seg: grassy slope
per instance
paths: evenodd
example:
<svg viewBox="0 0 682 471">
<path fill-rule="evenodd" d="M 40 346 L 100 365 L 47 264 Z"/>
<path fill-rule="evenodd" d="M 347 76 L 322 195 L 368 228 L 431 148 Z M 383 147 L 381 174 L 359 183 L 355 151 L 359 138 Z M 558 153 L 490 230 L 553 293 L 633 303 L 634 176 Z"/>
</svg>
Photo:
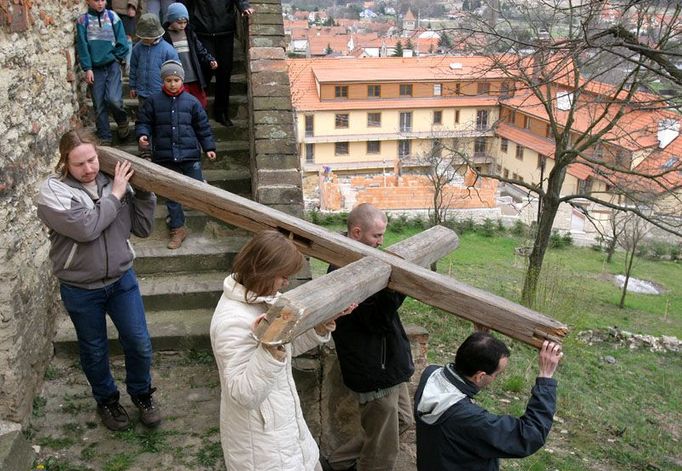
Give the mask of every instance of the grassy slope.
<svg viewBox="0 0 682 471">
<path fill-rule="evenodd" d="M 547 446 L 533 456 L 522 460 L 506 460 L 503 469 L 566 470 L 682 469 L 682 455 L 679 442 L 682 419 L 682 361 L 679 353 L 655 353 L 645 350 L 631 351 L 606 344 L 586 345 L 574 336 L 580 330 L 614 327 L 641 334 L 682 336 L 682 265 L 674 263 L 638 260 L 632 276 L 656 282 L 667 290 L 663 296 L 627 294 L 625 310 L 617 308 L 621 291 L 607 279 L 607 275 L 621 273 L 623 258 L 617 255 L 611 265 L 605 265 L 603 254 L 587 249 L 567 248 L 548 252 L 543 273 L 539 310 L 569 325 L 571 332 L 565 343 L 566 355 L 556 376 L 560 384 L 557 418 Z M 475 233 L 462 235 L 459 249 L 439 263 L 439 272 L 450 274 L 462 281 L 518 302 L 524 272 L 523 260 L 515 259 L 513 250 L 520 242 L 510 237 L 484 237 Z M 477 397 L 483 405 L 498 413 L 522 414 L 537 371 L 535 351 L 519 343 L 510 341 L 513 354 L 509 369 L 491 388 Z M 401 314 L 405 322 L 420 324 L 431 332 L 429 360 L 435 363 L 450 361 L 459 343 L 472 331 L 469 323 L 410 299 L 403 306 Z M 415 230 L 407 230 L 400 234 L 387 233 L 385 246 L 414 234 Z M 324 266 L 316 261 L 313 266 L 316 275 L 324 272 Z M 606 363 L 603 358 L 608 355 L 615 358 L 615 364 Z"/>
</svg>

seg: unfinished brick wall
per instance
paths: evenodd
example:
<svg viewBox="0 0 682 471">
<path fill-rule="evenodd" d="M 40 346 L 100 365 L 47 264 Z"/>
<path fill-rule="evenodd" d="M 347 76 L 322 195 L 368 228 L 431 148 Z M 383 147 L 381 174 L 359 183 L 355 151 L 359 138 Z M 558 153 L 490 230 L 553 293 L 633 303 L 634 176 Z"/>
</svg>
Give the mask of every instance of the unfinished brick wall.
<svg viewBox="0 0 682 471">
<path fill-rule="evenodd" d="M 340 179 L 336 174 L 328 174 L 320 183 L 320 210 L 350 210 L 354 205 L 362 203 L 370 203 L 382 209 L 395 210 L 429 209 L 434 207 L 433 198 L 434 188 L 428 177 L 421 175 L 387 176 L 381 175 L 353 176 Z M 497 181 L 489 179 L 483 179 L 480 184 L 472 188 L 466 186 L 472 182 L 472 175 L 467 175 L 464 185 L 447 185 L 444 191 L 444 201 L 448 201 L 450 209 L 465 209 L 494 208 Z"/>
<path fill-rule="evenodd" d="M 59 305 L 55 282 L 48 257 L 49 244 L 46 229 L 37 218 L 33 201 L 39 185 L 56 163 L 58 138 L 73 124 L 77 106 L 74 85 L 74 20 L 85 4 L 69 0 L 0 0 L 0 146 L 2 153 L 0 166 L 0 419 L 21 423 L 29 416 L 33 397 L 40 386 L 46 366 L 51 357 L 55 318 Z"/>
</svg>

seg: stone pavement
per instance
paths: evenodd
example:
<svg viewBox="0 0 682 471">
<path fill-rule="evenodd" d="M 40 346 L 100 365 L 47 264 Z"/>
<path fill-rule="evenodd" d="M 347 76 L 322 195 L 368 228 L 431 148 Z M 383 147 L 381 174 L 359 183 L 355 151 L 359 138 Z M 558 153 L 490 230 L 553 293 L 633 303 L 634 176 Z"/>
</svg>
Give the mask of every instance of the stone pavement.
<svg viewBox="0 0 682 471">
<path fill-rule="evenodd" d="M 87 383 L 75 357 L 54 358 L 47 372 L 43 390 L 34 402 L 34 412 L 27 432 L 38 456 L 34 468 L 58 471 L 105 470 L 225 470 L 219 438 L 219 406 L 220 386 L 213 358 L 205 351 L 155 352 L 153 371 L 153 385 L 159 389 L 155 395 L 164 415 L 164 423 L 156 430 L 149 430 L 139 423 L 138 415 L 127 394 L 122 391 L 122 403 L 132 418 L 135 426 L 126 432 L 112 432 L 101 426 Z M 416 469 L 414 457 L 414 432 L 408 432 L 396 471 L 411 471 Z M 114 356 L 112 360 L 114 375 L 120 387 L 125 374 L 122 356 Z"/>
</svg>

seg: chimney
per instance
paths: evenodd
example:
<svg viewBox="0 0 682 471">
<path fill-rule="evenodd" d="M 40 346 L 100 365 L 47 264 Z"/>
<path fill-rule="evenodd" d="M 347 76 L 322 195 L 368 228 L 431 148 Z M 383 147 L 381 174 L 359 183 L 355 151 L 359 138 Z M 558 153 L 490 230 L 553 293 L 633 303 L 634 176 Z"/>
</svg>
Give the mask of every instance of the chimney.
<svg viewBox="0 0 682 471">
<path fill-rule="evenodd" d="M 657 136 L 659 144 L 659 148 L 663 149 L 679 136 L 680 127 L 680 123 L 673 119 L 664 119 L 658 122 L 658 129 Z"/>
</svg>

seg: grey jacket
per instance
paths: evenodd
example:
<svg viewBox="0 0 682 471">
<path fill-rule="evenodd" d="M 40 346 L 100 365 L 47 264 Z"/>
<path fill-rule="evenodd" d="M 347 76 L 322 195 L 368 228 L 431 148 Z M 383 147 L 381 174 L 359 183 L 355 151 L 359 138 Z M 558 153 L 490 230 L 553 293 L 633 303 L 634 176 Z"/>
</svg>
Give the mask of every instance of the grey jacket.
<svg viewBox="0 0 682 471">
<path fill-rule="evenodd" d="M 38 216 L 48 227 L 51 244 L 50 253 L 54 273 L 61 282 L 87 289 L 101 288 L 118 280 L 132 265 L 135 255 L 129 240 L 131 233 L 140 237 L 147 237 L 152 229 L 156 195 L 141 191 L 134 192 L 130 186 L 122 201 L 111 194 L 113 180 L 100 172 L 96 179 L 100 199 L 94 200 L 79 182 L 70 177 L 51 176 L 42 184 L 36 201 Z"/>
</svg>

